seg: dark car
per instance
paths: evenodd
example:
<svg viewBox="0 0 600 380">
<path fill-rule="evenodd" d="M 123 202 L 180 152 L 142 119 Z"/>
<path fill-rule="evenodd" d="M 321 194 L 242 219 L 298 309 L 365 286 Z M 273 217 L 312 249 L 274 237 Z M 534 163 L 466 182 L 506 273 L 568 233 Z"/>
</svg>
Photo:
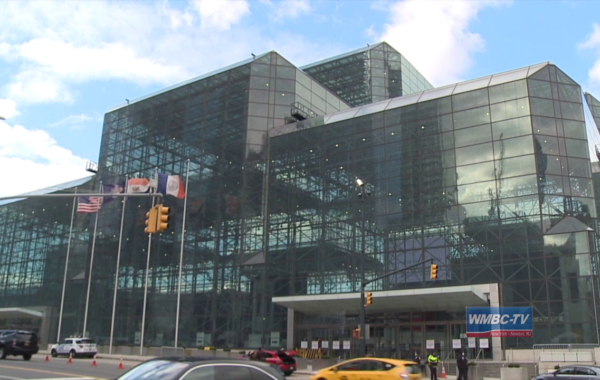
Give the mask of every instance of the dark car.
<svg viewBox="0 0 600 380">
<path fill-rule="evenodd" d="M 243 361 L 232 359 L 209 359 L 198 357 L 166 357 L 164 358 L 156 358 L 143 362 L 117 378 L 117 380 L 135 380 L 139 379 L 150 380 L 220 380 L 224 379 L 231 380 L 282 380 L 286 378 L 276 369 L 269 364 L 264 362 L 248 361 Z"/>
<path fill-rule="evenodd" d="M 539 374 L 532 379 L 539 380 L 600 380 L 600 366 L 586 365 L 572 365 L 563 367 L 553 372 L 546 374 Z"/>
<path fill-rule="evenodd" d="M 278 366 L 285 375 L 291 375 L 297 368 L 296 360 L 285 351 L 281 350 L 277 351 L 262 350 L 258 351 L 253 351 L 248 354 L 248 359 L 262 361 Z"/>
<path fill-rule="evenodd" d="M 38 338 L 36 333 L 29 331 L 12 331 L 4 334 L 0 338 L 0 359 L 5 359 L 8 355 L 17 356 L 23 356 L 23 359 L 27 361 L 31 359 L 32 355 L 38 353 L 39 349 L 38 342 Z"/>
</svg>

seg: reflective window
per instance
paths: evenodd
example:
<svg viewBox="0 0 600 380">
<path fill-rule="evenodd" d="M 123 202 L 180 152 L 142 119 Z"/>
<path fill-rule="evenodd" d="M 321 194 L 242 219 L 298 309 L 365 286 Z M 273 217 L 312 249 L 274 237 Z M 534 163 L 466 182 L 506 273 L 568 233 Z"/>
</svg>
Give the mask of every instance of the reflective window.
<svg viewBox="0 0 600 380">
<path fill-rule="evenodd" d="M 484 107 L 458 112 L 453 113 L 454 120 L 454 128 L 457 129 L 466 128 L 482 124 L 490 123 L 490 111 L 488 106 Z"/>
<path fill-rule="evenodd" d="M 452 105 L 454 112 L 472 108 L 480 107 L 489 103 L 488 98 L 488 88 L 484 88 L 474 91 L 472 91 L 455 95 L 452 96 Z"/>
<path fill-rule="evenodd" d="M 527 95 L 527 88 L 524 80 L 516 81 L 490 87 L 489 91 L 490 103 L 495 103 L 526 97 Z"/>
<path fill-rule="evenodd" d="M 530 134 L 532 133 L 532 129 L 529 117 L 522 117 L 520 118 L 514 119 L 492 123 L 492 131 L 494 140 L 504 139 L 514 137 Z"/>
<path fill-rule="evenodd" d="M 483 144 L 472 146 L 456 149 L 456 164 L 459 166 L 465 165 L 473 163 L 482 162 L 492 160 L 494 156 L 493 148 L 491 143 L 486 143 L 488 144 Z"/>
<path fill-rule="evenodd" d="M 491 126 L 488 124 L 481 126 L 456 130 L 454 134 L 455 140 L 455 145 L 457 148 L 459 147 L 477 144 L 492 141 L 491 130 Z"/>
<path fill-rule="evenodd" d="M 511 119 L 527 115 L 529 114 L 529 100 L 525 98 L 511 101 L 508 101 L 492 105 L 491 108 L 492 122 L 509 119 Z"/>
</svg>

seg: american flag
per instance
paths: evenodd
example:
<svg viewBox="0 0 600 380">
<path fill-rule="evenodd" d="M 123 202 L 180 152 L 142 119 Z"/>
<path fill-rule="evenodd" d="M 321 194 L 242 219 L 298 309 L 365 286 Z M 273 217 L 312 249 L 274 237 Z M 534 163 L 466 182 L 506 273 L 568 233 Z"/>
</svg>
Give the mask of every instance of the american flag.
<svg viewBox="0 0 600 380">
<path fill-rule="evenodd" d="M 97 197 L 91 196 L 93 197 L 78 197 L 78 201 L 77 212 L 80 213 L 92 213 L 97 212 L 101 208 L 103 201 L 103 197 Z"/>
</svg>

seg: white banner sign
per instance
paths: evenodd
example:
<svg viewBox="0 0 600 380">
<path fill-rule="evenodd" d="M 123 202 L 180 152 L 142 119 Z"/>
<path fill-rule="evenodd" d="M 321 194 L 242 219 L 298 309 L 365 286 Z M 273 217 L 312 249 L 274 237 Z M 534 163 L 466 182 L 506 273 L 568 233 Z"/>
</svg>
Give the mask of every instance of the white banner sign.
<svg viewBox="0 0 600 380">
<path fill-rule="evenodd" d="M 461 340 L 459 339 L 453 339 L 452 342 L 453 348 L 456 349 L 460 349 L 462 347 L 461 342 Z"/>
<path fill-rule="evenodd" d="M 301 341 L 301 348 L 303 349 L 307 349 L 308 347 L 308 342 L 306 341 Z"/>
<path fill-rule="evenodd" d="M 336 340 L 332 342 L 332 348 L 335 350 L 339 350 L 340 348 L 340 342 Z"/>
<path fill-rule="evenodd" d="M 316 349 L 320 348 L 318 346 L 318 341 L 312 341 L 311 343 L 311 347 L 312 349 Z"/>
<path fill-rule="evenodd" d="M 427 340 L 426 343 L 426 348 L 429 349 L 435 349 L 435 344 L 434 340 Z"/>
<path fill-rule="evenodd" d="M 476 338 L 474 337 L 469 337 L 468 340 L 468 347 L 471 348 L 476 348 Z"/>
<path fill-rule="evenodd" d="M 343 341 L 343 349 L 348 350 L 350 349 L 350 341 Z"/>
<path fill-rule="evenodd" d="M 480 341 L 479 346 L 480 344 L 480 348 L 484 348 L 488 349 L 489 347 L 489 342 L 488 338 L 481 338 Z"/>
<path fill-rule="evenodd" d="M 328 341 L 322 341 L 322 345 L 321 343 L 323 349 L 328 349 Z"/>
</svg>

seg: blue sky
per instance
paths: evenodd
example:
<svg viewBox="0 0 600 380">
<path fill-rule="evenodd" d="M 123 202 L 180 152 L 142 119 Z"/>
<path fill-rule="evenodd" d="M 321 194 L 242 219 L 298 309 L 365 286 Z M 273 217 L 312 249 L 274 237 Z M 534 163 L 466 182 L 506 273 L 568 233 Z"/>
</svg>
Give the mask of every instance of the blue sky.
<svg viewBox="0 0 600 380">
<path fill-rule="evenodd" d="M 0 196 L 18 194 L 86 176 L 85 162 L 98 160 L 104 113 L 113 107 L 177 83 L 270 50 L 275 50 L 299 66 L 384 40 L 401 52 L 436 86 L 474 78 L 546 61 L 554 62 L 588 91 L 600 99 L 600 1 L 337 1 L 329 0 L 259 1 L 179 0 L 131 1 L 40 1 L 2 0 L 0 4 L 0 115 L 7 119 L 0 122 Z"/>
</svg>

